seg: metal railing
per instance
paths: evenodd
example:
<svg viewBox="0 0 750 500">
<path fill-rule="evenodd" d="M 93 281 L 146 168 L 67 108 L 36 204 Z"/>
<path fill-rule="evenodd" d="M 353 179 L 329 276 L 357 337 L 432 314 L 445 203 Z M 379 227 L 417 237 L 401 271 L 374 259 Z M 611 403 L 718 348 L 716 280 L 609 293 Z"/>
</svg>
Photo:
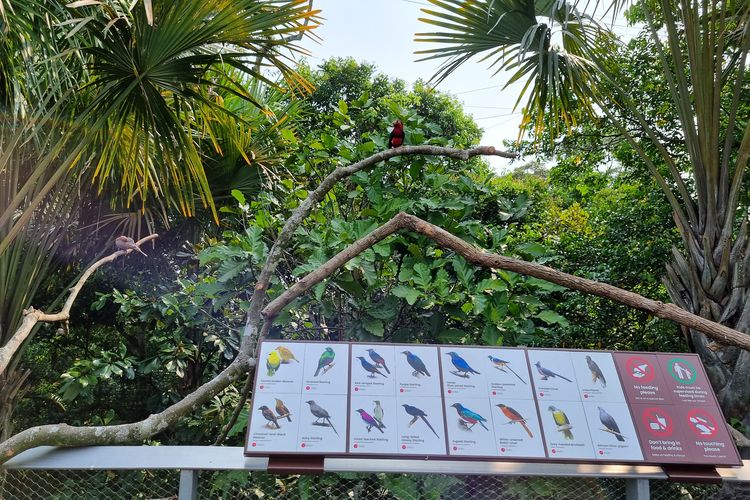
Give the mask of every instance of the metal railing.
<svg viewBox="0 0 750 500">
<path fill-rule="evenodd" d="M 724 484 L 680 484 L 667 481 L 667 474 L 658 466 L 501 462 L 438 461 L 344 458 L 325 458 L 322 475 L 298 474 L 279 475 L 266 473 L 269 463 L 267 458 L 245 458 L 241 447 L 162 446 L 101 446 L 73 449 L 42 447 L 27 451 L 9 461 L 0 471 L 0 499 L 97 499 L 168 498 L 191 499 L 199 498 L 332 499 L 395 499 L 399 500 L 466 499 L 552 499 L 556 500 L 621 499 L 681 499 L 750 498 L 750 460 L 743 467 L 719 469 Z"/>
</svg>

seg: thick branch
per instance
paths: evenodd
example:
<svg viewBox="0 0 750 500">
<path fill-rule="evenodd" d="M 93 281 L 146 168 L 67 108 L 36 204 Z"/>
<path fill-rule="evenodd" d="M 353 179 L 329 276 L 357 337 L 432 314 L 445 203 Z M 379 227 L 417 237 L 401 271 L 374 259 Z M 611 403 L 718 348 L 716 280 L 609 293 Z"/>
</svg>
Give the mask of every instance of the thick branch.
<svg viewBox="0 0 750 500">
<path fill-rule="evenodd" d="M 293 212 L 283 227 L 270 250 L 263 268 L 258 277 L 248 312 L 241 347 L 243 353 L 250 354 L 255 342 L 262 318 L 261 313 L 266 296 L 267 288 L 285 249 L 295 231 L 310 213 L 315 205 L 324 199 L 337 182 L 362 170 L 394 157 L 415 155 L 442 156 L 466 161 L 475 156 L 498 156 L 506 158 L 516 158 L 515 154 L 496 150 L 493 146 L 480 146 L 466 150 L 427 145 L 405 146 L 381 151 L 352 165 L 336 168 L 321 182 Z"/>
<path fill-rule="evenodd" d="M 441 246 L 453 250 L 474 264 L 484 267 L 506 270 L 542 279 L 565 287 L 612 300 L 701 332 L 726 345 L 734 345 L 750 351 L 750 336 L 720 324 L 690 313 L 673 304 L 667 304 L 649 299 L 635 293 L 607 284 L 575 276 L 538 264 L 519 260 L 481 250 L 440 228 L 415 216 L 400 213 L 384 225 L 354 243 L 332 258 L 322 266 L 306 276 L 270 303 L 262 312 L 269 327 L 276 315 L 287 305 L 313 286 L 329 276 L 349 260 L 399 229 L 409 229 L 427 236 Z"/>
<path fill-rule="evenodd" d="M 119 444 L 141 442 L 165 430 L 206 402 L 221 392 L 244 373 L 254 366 L 255 362 L 239 355 L 225 370 L 174 405 L 139 422 L 109 426 L 78 427 L 65 424 L 44 425 L 27 429 L 17 434 L 0 444 L 0 465 L 27 449 L 43 445 L 72 447 L 73 446 Z"/>
<path fill-rule="evenodd" d="M 99 267 L 133 251 L 131 248 L 127 250 L 119 250 L 97 261 L 87 268 L 78 281 L 70 290 L 70 295 L 60 311 L 56 313 L 45 313 L 32 307 L 24 310 L 22 323 L 4 346 L 0 347 L 0 374 L 5 372 L 13 356 L 26 340 L 33 330 L 34 326 L 40 322 L 65 322 L 69 320 L 71 308 L 86 281 Z M 139 246 L 158 237 L 158 234 L 153 234 L 143 238 L 135 244 Z"/>
</svg>

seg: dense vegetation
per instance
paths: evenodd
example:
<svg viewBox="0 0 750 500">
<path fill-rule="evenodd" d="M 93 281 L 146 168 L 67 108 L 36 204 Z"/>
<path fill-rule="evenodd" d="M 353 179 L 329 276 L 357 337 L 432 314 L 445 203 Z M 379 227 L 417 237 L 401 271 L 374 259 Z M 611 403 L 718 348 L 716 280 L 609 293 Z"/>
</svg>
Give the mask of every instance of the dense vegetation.
<svg viewBox="0 0 750 500">
<path fill-rule="evenodd" d="M 4 127 L 0 136 L 2 201 L 0 208 L 0 347 L 8 343 L 30 305 L 49 311 L 59 307 L 72 283 L 88 265 L 109 252 L 114 235 L 160 233 L 154 245 L 144 247 L 149 257 L 132 254 L 98 270 L 75 302 L 68 321 L 36 327 L 0 378 L 0 441 L 32 426 L 61 422 L 83 426 L 137 422 L 171 407 L 234 365 L 247 351 L 247 318 L 252 314 L 255 286 L 283 229 L 315 187 L 335 168 L 350 165 L 387 148 L 388 126 L 397 118 L 405 124 L 406 144 L 466 149 L 478 145 L 482 132 L 456 99 L 419 80 L 412 85 L 351 59 L 330 59 L 317 66 L 288 67 L 282 53 L 318 21 L 306 2 L 295 1 L 255 11 L 262 2 L 187 2 L 183 11 L 154 0 L 152 14 L 139 3 L 130 11 L 117 1 L 67 8 L 57 2 L 28 1 L 4 12 L 1 51 L 8 56 L 0 70 Z M 397 156 L 358 172 L 335 185 L 297 228 L 278 261 L 266 290 L 270 300 L 351 243 L 403 211 L 432 223 L 478 247 L 617 286 L 656 300 L 673 300 L 685 230 L 674 222 L 675 200 L 663 192 L 671 167 L 668 160 L 646 161 L 643 154 L 665 149 L 688 172 L 679 115 L 671 105 L 667 80 L 649 51 L 656 50 L 645 32 L 611 56 L 622 68 L 601 85 L 630 88 L 646 119 L 659 124 L 660 143 L 633 126 L 624 132 L 617 124 L 637 121 L 625 108 L 568 128 L 551 126 L 569 116 L 562 108 L 581 96 L 560 93 L 561 102 L 529 101 L 547 112 L 528 124 L 529 142 L 506 146 L 519 152 L 511 173 L 497 174 L 479 156 L 466 161 L 431 155 Z M 575 293 L 552 283 L 506 271 L 477 268 L 423 236 L 401 232 L 368 249 L 282 311 L 269 335 L 284 338 L 678 351 L 696 350 L 696 332 L 681 331 L 676 325 L 601 298 Z M 233 381 L 165 430 L 144 440 L 152 443 L 210 444 L 226 431 L 225 444 L 242 444 L 246 411 L 235 421 L 231 415 L 243 406 L 242 379 L 233 371 Z M 29 39 L 45 50 L 31 62 L 19 48 Z M 412 480 L 390 478 L 389 488 L 415 489 Z M 735 427 L 746 432 L 742 405 L 732 412 Z M 742 209 L 736 209 L 735 231 L 747 231 Z M 127 62 L 141 63 L 145 76 L 134 79 Z M 57 20 L 43 33 L 39 11 Z M 221 43 L 235 48 L 228 56 L 215 51 Z M 720 98 L 731 101 L 735 88 L 726 88 Z M 604 93 L 602 106 L 617 101 Z M 731 119 L 744 121 L 744 108 Z"/>
</svg>

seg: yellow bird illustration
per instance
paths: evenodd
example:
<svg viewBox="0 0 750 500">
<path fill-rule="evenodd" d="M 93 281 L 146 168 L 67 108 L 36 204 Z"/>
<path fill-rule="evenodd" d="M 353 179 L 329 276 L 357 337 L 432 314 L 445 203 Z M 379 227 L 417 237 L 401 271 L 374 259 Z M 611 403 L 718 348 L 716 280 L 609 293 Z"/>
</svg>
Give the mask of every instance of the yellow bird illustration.
<svg viewBox="0 0 750 500">
<path fill-rule="evenodd" d="M 565 439 L 571 440 L 575 439 L 571 431 L 572 427 L 568 418 L 566 414 L 561 410 L 554 406 L 549 406 L 548 411 L 552 412 L 552 416 L 557 427 L 557 430 L 562 433 Z"/>
<path fill-rule="evenodd" d="M 276 348 L 280 356 L 282 364 L 288 364 L 292 360 L 299 363 L 299 362 L 295 357 L 291 350 L 283 346 L 280 346 Z"/>
<path fill-rule="evenodd" d="M 273 376 L 276 372 L 281 362 L 279 354 L 275 351 L 271 351 L 268 355 L 266 363 L 267 369 L 267 376 Z"/>
</svg>

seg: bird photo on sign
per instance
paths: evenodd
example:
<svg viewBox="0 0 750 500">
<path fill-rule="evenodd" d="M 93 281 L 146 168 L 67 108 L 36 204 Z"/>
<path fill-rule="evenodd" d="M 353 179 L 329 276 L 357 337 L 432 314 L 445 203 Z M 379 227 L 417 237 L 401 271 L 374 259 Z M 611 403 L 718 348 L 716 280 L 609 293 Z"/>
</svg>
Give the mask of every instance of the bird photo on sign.
<svg viewBox="0 0 750 500">
<path fill-rule="evenodd" d="M 281 425 L 279 424 L 278 417 L 267 405 L 263 405 L 258 408 L 262 415 L 267 421 L 266 427 L 270 429 L 281 429 Z"/>
<path fill-rule="evenodd" d="M 440 437 L 427 418 L 428 415 L 421 409 L 415 406 L 407 404 L 402 404 L 403 409 L 408 415 L 412 417 L 406 426 L 410 427 L 420 419 L 421 419 L 437 438 L 439 439 Z"/>
<path fill-rule="evenodd" d="M 508 424 L 519 424 L 523 428 L 530 438 L 533 438 L 533 434 L 527 423 L 527 419 L 522 416 L 521 414 L 511 407 L 504 404 L 497 404 L 497 406 L 505 417 L 509 420 Z"/>
<path fill-rule="evenodd" d="M 599 413 L 599 417 L 600 421 L 605 428 L 600 429 L 605 432 L 609 433 L 613 435 L 617 441 L 621 442 L 625 442 L 625 437 L 621 432 L 619 427 L 613 416 L 601 407 L 597 407 Z"/>
<path fill-rule="evenodd" d="M 545 381 L 551 378 L 556 379 L 561 379 L 572 383 L 572 380 L 561 374 L 555 372 L 543 366 L 539 360 L 534 365 L 539 375 L 541 380 Z"/>
<path fill-rule="evenodd" d="M 376 374 L 381 376 L 385 378 L 388 378 L 386 374 L 381 371 L 375 364 L 371 363 L 363 356 L 356 356 L 360 361 L 361 366 L 364 371 L 368 373 L 367 377 L 372 378 L 376 378 Z"/>
<path fill-rule="evenodd" d="M 323 351 L 318 361 L 316 369 L 313 376 L 316 377 L 320 375 L 324 375 L 331 369 L 335 366 L 334 360 L 335 358 L 335 351 L 330 347 L 326 347 Z"/>
<path fill-rule="evenodd" d="M 458 422 L 459 427 L 463 430 L 470 431 L 478 424 L 487 431 L 489 430 L 485 423 L 487 419 L 478 413 L 464 406 L 460 403 L 455 403 L 449 406 L 455 409 L 459 417 Z"/>
<path fill-rule="evenodd" d="M 284 346 L 279 346 L 268 353 L 266 361 L 267 374 L 269 377 L 273 377 L 279 369 L 280 366 L 284 364 L 289 364 L 293 362 L 299 363 L 291 349 Z"/>
<path fill-rule="evenodd" d="M 469 379 L 473 375 L 481 375 L 481 373 L 470 366 L 468 362 L 460 355 L 454 351 L 446 352 L 446 355 L 450 356 L 450 360 L 455 369 L 456 370 L 449 370 L 450 373 L 458 377 Z"/>
<path fill-rule="evenodd" d="M 520 380 L 524 384 L 528 383 L 516 372 L 512 369 L 510 365 L 510 361 L 490 355 L 488 355 L 489 360 L 493 367 L 498 370 L 504 373 L 511 373 Z"/>
<path fill-rule="evenodd" d="M 573 440 L 574 436 L 572 432 L 573 427 L 570 422 L 566 413 L 562 410 L 553 405 L 549 405 L 548 410 L 551 413 L 558 432 L 562 433 L 563 437 L 567 440 Z"/>
<path fill-rule="evenodd" d="M 406 356 L 405 358 L 407 362 L 413 370 L 411 375 L 416 378 L 425 377 L 429 377 L 431 376 L 425 364 L 421 358 L 417 355 L 408 350 L 400 352 Z"/>
<path fill-rule="evenodd" d="M 327 410 L 322 407 L 313 400 L 309 400 L 305 402 L 309 405 L 309 410 L 315 418 L 315 421 L 311 424 L 317 426 L 330 427 L 337 436 L 339 435 L 334 426 L 331 420 L 331 416 Z"/>
</svg>

